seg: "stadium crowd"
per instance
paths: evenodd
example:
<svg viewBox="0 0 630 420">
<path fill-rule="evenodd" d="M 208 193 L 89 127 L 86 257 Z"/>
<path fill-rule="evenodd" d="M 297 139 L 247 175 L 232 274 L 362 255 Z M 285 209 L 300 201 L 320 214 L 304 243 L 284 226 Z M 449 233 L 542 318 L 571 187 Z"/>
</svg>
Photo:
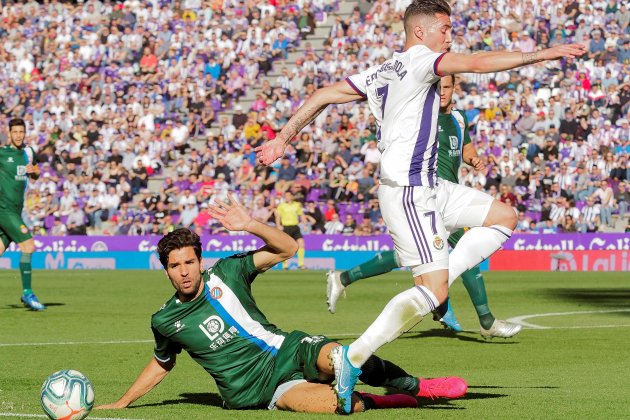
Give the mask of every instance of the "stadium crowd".
<svg viewBox="0 0 630 420">
<path fill-rule="evenodd" d="M 221 233 L 221 226 L 210 217 L 207 204 L 233 190 L 261 221 L 274 223 L 273 211 L 289 191 L 305 210 L 302 232 L 368 235 L 386 232 L 376 196 L 380 154 L 376 141 L 377 125 L 365 103 L 353 103 L 327 109 L 295 140 L 286 157 L 270 168 L 257 166 L 253 149 L 274 136 L 306 98 L 318 88 L 383 61 L 403 45 L 402 13 L 409 1 L 373 1 L 365 14 L 358 7 L 348 17 L 336 16 L 337 2 L 329 0 L 151 0 L 63 2 L 9 2 L 2 8 L 0 86 L 0 142 L 5 145 L 8 119 L 15 116 L 27 121 L 27 143 L 37 151 L 42 175 L 27 191 L 25 216 L 37 234 L 161 234 L 178 226 L 192 227 L 200 233 Z M 485 174 L 463 165 L 459 181 L 484 190 L 517 208 L 519 215 L 518 232 L 593 232 L 624 219 L 630 200 L 627 162 L 630 151 L 630 34 L 628 5 L 617 1 L 532 0 L 480 1 L 453 1 L 453 51 L 463 53 L 485 50 L 520 50 L 526 52 L 567 41 L 587 43 L 589 54 L 578 60 L 564 60 L 503 73 L 457 77 L 454 104 L 466 112 L 473 142 L 489 169 Z M 330 16 L 334 23 L 322 49 L 314 47 L 308 36 Z M 159 191 L 148 190 L 150 178 L 165 179 Z M 283 62 L 294 50 L 301 53 L 294 67 Z"/>
</svg>

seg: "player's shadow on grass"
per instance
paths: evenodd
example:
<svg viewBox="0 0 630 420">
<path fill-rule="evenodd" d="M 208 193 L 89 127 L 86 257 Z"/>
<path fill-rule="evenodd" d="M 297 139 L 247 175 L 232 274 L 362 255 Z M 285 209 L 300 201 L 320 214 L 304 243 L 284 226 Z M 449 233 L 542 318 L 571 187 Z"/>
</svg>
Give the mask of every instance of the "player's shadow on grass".
<svg viewBox="0 0 630 420">
<path fill-rule="evenodd" d="M 181 399 L 174 400 L 167 400 L 157 403 L 134 405 L 128 408 L 134 408 L 149 407 L 170 405 L 189 404 L 222 407 L 223 405 L 223 401 L 219 395 L 215 393 L 184 393 L 180 394 Z"/>
<path fill-rule="evenodd" d="M 557 389 L 561 388 L 557 386 L 515 386 L 511 387 L 497 386 L 469 386 L 468 389 Z"/>
<path fill-rule="evenodd" d="M 456 410 L 464 410 L 467 408 L 454 404 L 458 401 L 467 400 L 476 400 L 493 399 L 507 397 L 507 394 L 500 394 L 477 392 L 467 392 L 466 395 L 455 400 L 451 400 L 442 398 L 438 398 L 434 400 L 426 399 L 418 399 L 418 407 L 425 409 L 433 409 Z M 476 387 L 468 387 L 472 389 Z"/>
<path fill-rule="evenodd" d="M 479 332 L 465 331 L 459 333 L 446 329 L 435 328 L 430 330 L 418 331 L 414 331 L 403 334 L 399 339 L 413 339 L 433 337 L 444 338 L 457 339 L 461 341 L 472 342 L 484 344 L 507 345 L 517 344 L 517 341 L 500 339 L 485 339 L 480 336 Z"/>
<path fill-rule="evenodd" d="M 547 289 L 546 293 L 556 298 L 566 300 L 599 308 L 630 309 L 630 288 L 590 288 L 586 289 L 570 288 L 558 288 L 556 289 Z M 621 315 L 630 316 L 630 311 L 628 312 L 621 312 Z"/>
<path fill-rule="evenodd" d="M 2 308 L 3 309 L 18 309 L 31 310 L 22 304 L 9 304 Z M 50 303 L 46 302 L 41 302 L 47 307 L 64 306 L 67 304 L 63 303 L 54 303 L 56 302 Z"/>
</svg>

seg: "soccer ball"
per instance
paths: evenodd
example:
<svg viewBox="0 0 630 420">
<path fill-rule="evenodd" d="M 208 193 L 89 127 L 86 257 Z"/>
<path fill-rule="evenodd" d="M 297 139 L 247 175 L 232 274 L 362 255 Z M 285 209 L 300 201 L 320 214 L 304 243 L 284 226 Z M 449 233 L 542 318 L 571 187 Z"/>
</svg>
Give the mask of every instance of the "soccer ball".
<svg viewBox="0 0 630 420">
<path fill-rule="evenodd" d="M 94 403 L 94 393 L 92 385 L 88 378 L 81 373 L 75 370 L 61 370 L 50 375 L 45 381 L 41 390 L 41 402 L 44 412 L 52 419 L 77 420 L 84 419 L 88 415 L 92 408 Z"/>
</svg>

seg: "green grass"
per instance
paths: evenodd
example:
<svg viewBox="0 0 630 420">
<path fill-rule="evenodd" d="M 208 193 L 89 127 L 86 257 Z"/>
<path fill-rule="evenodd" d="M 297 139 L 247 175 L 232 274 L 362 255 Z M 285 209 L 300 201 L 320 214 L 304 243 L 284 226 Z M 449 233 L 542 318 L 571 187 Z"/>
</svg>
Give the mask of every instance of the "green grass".
<svg viewBox="0 0 630 420">
<path fill-rule="evenodd" d="M 400 418 L 408 416 L 427 418 L 529 418 L 533 419 L 600 418 L 613 419 L 628 418 L 628 395 L 630 327 L 630 286 L 627 273 L 489 273 L 485 276 L 493 313 L 502 318 L 532 314 L 618 310 L 614 312 L 537 317 L 525 321 L 551 329 L 525 329 L 513 340 L 481 340 L 474 310 L 461 283 L 455 284 L 451 291 L 453 309 L 466 332 L 455 335 L 441 329 L 438 324 L 427 318 L 409 333 L 381 349 L 377 355 L 395 362 L 409 371 L 424 376 L 459 375 L 469 382 L 469 392 L 463 399 L 426 401 L 418 410 L 394 410 L 365 412 L 360 418 Z M 19 306 L 19 277 L 16 271 L 0 271 L 0 413 L 42 414 L 38 394 L 45 377 L 56 370 L 72 368 L 84 372 L 94 384 L 97 404 L 112 402 L 125 391 L 152 356 L 150 317 L 173 292 L 162 272 L 104 271 L 35 271 L 34 289 L 49 309 L 43 313 L 30 312 Z M 327 335 L 347 343 L 364 330 L 393 295 L 411 286 L 409 273 L 399 272 L 351 286 L 346 299 L 339 302 L 337 315 L 329 315 L 325 306 L 325 275 L 321 272 L 274 272 L 261 276 L 254 285 L 254 295 L 270 320 L 288 331 L 295 329 Z M 300 414 L 260 411 L 231 412 L 221 409 L 213 380 L 187 356 L 181 356 L 174 371 L 158 387 L 127 410 L 92 412 L 94 417 L 121 417 L 139 419 L 282 418 L 305 416 Z M 45 343 L 27 345 L 5 346 L 12 343 Z M 383 392 L 361 385 L 357 389 Z"/>
</svg>

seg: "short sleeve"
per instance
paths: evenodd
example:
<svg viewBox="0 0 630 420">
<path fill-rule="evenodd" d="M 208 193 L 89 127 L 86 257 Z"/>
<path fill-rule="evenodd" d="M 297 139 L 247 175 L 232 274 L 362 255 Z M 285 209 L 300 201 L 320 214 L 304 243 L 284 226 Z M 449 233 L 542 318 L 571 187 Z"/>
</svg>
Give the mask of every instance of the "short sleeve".
<svg viewBox="0 0 630 420">
<path fill-rule="evenodd" d="M 366 85 L 367 75 L 368 70 L 350 76 L 345 79 L 348 84 L 350 85 L 353 90 L 364 98 L 368 97 L 367 96 L 367 87 Z"/>
<path fill-rule="evenodd" d="M 224 275 L 220 276 L 226 282 L 238 279 L 250 285 L 255 279 L 259 273 L 259 271 L 256 267 L 253 260 L 253 256 L 256 251 L 252 251 L 247 253 L 238 254 L 219 260 L 211 270 L 214 271 L 219 271 Z"/>
<path fill-rule="evenodd" d="M 180 353 L 182 349 L 181 345 L 172 341 L 163 335 L 152 325 L 152 330 L 154 337 L 155 342 L 154 345 L 154 357 L 159 361 L 165 363 L 171 360 L 172 356 Z"/>
<path fill-rule="evenodd" d="M 444 52 L 436 53 L 423 46 L 414 47 L 413 55 L 411 58 L 412 71 L 417 80 L 422 83 L 433 84 L 439 80 L 443 75 L 439 73 L 438 68 L 439 63 L 446 53 Z"/>
</svg>

